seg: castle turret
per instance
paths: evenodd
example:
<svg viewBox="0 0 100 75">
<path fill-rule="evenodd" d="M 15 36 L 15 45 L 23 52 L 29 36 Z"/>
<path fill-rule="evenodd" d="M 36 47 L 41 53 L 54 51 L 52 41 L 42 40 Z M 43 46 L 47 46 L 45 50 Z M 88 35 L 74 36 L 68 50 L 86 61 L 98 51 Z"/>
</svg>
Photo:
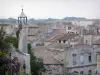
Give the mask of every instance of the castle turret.
<svg viewBox="0 0 100 75">
<path fill-rule="evenodd" d="M 18 26 L 19 32 L 18 36 L 20 37 L 18 37 L 19 41 L 19 48 L 20 52 L 25 53 L 29 52 L 28 51 L 27 42 L 28 44 L 27 39 L 27 29 L 28 31 L 27 22 L 27 18 L 23 11 L 23 8 L 22 11 L 19 17 L 18 18 Z"/>
</svg>

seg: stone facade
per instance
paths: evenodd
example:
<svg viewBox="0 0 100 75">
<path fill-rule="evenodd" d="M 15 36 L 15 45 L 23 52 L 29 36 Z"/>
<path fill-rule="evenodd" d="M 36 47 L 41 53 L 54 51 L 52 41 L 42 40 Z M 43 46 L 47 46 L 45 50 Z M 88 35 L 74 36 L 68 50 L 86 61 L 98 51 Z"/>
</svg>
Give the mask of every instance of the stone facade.
<svg viewBox="0 0 100 75">
<path fill-rule="evenodd" d="M 45 64 L 46 74 L 47 75 L 63 75 L 63 65 L 61 64 Z"/>
<path fill-rule="evenodd" d="M 97 54 L 93 51 L 96 50 L 92 48 L 94 47 L 88 46 L 83 46 L 85 47 L 81 47 L 75 48 L 74 46 L 74 50 L 69 51 L 67 57 L 68 57 L 67 60 L 68 62 L 67 66 L 66 66 L 70 74 L 71 73 L 78 72 L 79 75 L 82 71 L 85 75 L 86 74 L 92 73 L 89 75 L 95 75 L 95 71 L 97 68 Z"/>
</svg>

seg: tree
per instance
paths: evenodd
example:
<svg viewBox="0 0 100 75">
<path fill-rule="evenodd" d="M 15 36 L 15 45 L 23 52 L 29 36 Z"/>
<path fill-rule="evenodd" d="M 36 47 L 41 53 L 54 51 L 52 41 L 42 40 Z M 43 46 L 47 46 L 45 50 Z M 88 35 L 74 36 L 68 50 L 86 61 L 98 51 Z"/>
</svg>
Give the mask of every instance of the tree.
<svg viewBox="0 0 100 75">
<path fill-rule="evenodd" d="M 2 26 L 0 29 L 0 75 L 5 75 L 5 71 L 6 73 L 8 70 L 9 74 L 11 72 L 9 71 L 11 67 L 12 67 L 14 71 L 13 70 L 13 74 L 15 70 L 17 74 L 18 70 L 19 72 L 19 67 L 17 66 L 20 66 L 19 62 L 14 59 L 9 58 L 9 53 L 11 46 L 10 44 L 14 44 L 13 45 L 16 49 L 18 46 L 18 41 L 15 37 L 9 36 L 7 36 L 5 31 Z M 14 65 L 12 66 L 8 65 L 11 64 L 10 63 Z"/>
<path fill-rule="evenodd" d="M 30 55 L 30 62 L 32 75 L 41 75 L 43 71 L 44 72 L 45 72 L 45 68 L 43 63 L 43 59 L 42 58 L 38 58 L 33 54 L 35 53 L 31 51 L 31 46 L 32 45 L 28 44 L 28 51 Z"/>
<path fill-rule="evenodd" d="M 10 47 L 10 44 L 5 41 L 6 37 L 6 33 L 1 25 L 0 32 L 0 51 L 1 53 L 4 52 L 2 53 L 6 52 L 7 53 Z"/>
<path fill-rule="evenodd" d="M 8 36 L 7 36 L 5 40 L 7 42 L 13 44 L 14 47 L 17 48 L 18 48 L 18 39 L 16 37 Z"/>
<path fill-rule="evenodd" d="M 4 75 L 5 71 L 9 70 L 8 69 L 8 62 L 9 60 L 6 56 L 9 50 L 10 46 L 10 44 L 5 41 L 6 37 L 6 33 L 1 25 L 0 30 L 0 74 L 3 75 Z"/>
</svg>

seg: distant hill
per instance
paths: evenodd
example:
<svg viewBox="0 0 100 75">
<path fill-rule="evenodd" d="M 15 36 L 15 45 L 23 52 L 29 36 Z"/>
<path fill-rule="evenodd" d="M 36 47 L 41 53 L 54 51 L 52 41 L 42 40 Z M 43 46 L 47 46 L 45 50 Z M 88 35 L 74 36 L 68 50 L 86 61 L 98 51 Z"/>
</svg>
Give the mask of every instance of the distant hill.
<svg viewBox="0 0 100 75">
<path fill-rule="evenodd" d="M 6 19 L 0 19 L 0 22 L 3 23 L 8 23 L 13 22 L 13 23 L 17 21 L 18 20 L 13 18 L 10 18 Z"/>
<path fill-rule="evenodd" d="M 82 17 L 66 17 L 62 20 L 77 20 L 82 19 L 80 20 L 85 19 L 87 18 Z"/>
<path fill-rule="evenodd" d="M 54 19 L 50 18 L 46 19 L 33 19 L 35 18 L 28 19 L 28 22 L 32 23 L 35 22 L 49 22 L 59 20 L 74 20 L 85 19 L 87 18 L 81 17 L 66 17 L 62 19 Z M 13 22 L 17 22 L 17 19 L 13 18 L 9 17 L 11 18 L 5 19 L 0 19 L 0 23 L 1 21 L 2 23 L 5 22 L 11 22 L 9 23 Z"/>
</svg>

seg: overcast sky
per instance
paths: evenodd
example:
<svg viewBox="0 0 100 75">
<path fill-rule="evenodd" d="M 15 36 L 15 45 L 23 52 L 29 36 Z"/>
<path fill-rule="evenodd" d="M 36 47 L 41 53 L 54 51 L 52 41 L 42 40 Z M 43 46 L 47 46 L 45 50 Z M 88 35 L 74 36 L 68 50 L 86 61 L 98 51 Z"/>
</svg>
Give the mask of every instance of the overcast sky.
<svg viewBox="0 0 100 75">
<path fill-rule="evenodd" d="M 22 7 L 21 9 L 22 4 L 23 6 L 24 12 L 28 18 L 36 18 L 34 19 L 43 18 L 57 18 L 72 17 L 72 16 L 75 17 L 79 17 L 94 18 L 100 18 L 100 0 L 0 0 L 0 18 L 7 18 L 11 17 L 16 18 L 20 15 Z"/>
</svg>

